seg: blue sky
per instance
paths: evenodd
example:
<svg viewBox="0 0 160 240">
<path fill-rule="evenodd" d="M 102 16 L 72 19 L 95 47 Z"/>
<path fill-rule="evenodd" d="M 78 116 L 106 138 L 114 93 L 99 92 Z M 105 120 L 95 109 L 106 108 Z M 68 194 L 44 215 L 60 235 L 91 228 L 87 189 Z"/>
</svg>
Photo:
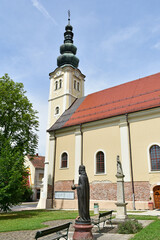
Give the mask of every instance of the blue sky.
<svg viewBox="0 0 160 240">
<path fill-rule="evenodd" d="M 42 155 L 45 155 L 45 145 L 47 122 L 49 87 L 49 78 L 48 74 L 56 68 L 56 60 L 59 55 L 59 48 L 63 41 L 64 28 L 67 24 L 67 12 L 69 8 L 71 12 L 71 25 L 73 26 L 74 38 L 74 43 L 77 48 L 77 57 L 80 59 L 79 68 L 86 76 L 85 89 L 85 95 L 97 91 L 129 81 L 160 72 L 160 0 L 72 0 L 0 0 L 0 77 L 7 73 L 15 82 L 23 82 L 28 97 L 33 104 L 34 108 L 39 111 L 40 128 L 39 135 L 39 146 L 37 151 Z"/>
</svg>

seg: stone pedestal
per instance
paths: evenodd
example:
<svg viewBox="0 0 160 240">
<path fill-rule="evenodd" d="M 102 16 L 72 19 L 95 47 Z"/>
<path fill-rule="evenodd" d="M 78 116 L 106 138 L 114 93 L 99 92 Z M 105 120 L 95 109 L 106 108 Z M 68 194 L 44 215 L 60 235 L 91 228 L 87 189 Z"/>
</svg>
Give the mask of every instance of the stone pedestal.
<svg viewBox="0 0 160 240">
<path fill-rule="evenodd" d="M 93 238 L 92 231 L 91 231 L 93 226 L 90 224 L 75 224 L 74 227 L 75 229 L 73 237 L 73 240 L 93 240 Z"/>
<path fill-rule="evenodd" d="M 126 207 L 127 203 L 117 203 L 119 202 L 115 203 L 117 207 L 116 221 L 117 220 L 122 220 L 122 221 L 128 218 L 127 215 L 126 211 Z"/>
<path fill-rule="evenodd" d="M 116 173 L 117 181 L 117 203 L 115 203 L 117 207 L 117 212 L 115 221 L 125 221 L 123 220 L 127 219 L 126 207 L 127 203 L 125 203 L 125 199 L 124 186 L 124 177 L 122 168 L 121 163 L 119 160 L 119 156 L 117 156 L 117 175 Z"/>
</svg>

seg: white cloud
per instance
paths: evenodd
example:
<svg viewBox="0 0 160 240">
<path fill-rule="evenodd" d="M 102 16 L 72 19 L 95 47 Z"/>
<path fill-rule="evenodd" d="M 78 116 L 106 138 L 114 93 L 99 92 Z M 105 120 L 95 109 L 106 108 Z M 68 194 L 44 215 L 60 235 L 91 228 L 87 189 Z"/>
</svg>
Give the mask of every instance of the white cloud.
<svg viewBox="0 0 160 240">
<path fill-rule="evenodd" d="M 158 42 L 152 47 L 158 50 L 160 50 L 160 42 Z"/>
<path fill-rule="evenodd" d="M 105 41 L 102 42 L 102 47 L 107 50 L 111 50 L 115 48 L 116 45 L 127 40 L 131 39 L 139 30 L 139 28 L 137 27 L 129 27 L 131 28 L 126 28 L 122 29 Z"/>
<path fill-rule="evenodd" d="M 57 22 L 55 20 L 48 12 L 38 0 L 31 0 L 34 7 L 36 7 L 45 17 L 49 19 L 56 25 L 57 25 Z"/>
</svg>

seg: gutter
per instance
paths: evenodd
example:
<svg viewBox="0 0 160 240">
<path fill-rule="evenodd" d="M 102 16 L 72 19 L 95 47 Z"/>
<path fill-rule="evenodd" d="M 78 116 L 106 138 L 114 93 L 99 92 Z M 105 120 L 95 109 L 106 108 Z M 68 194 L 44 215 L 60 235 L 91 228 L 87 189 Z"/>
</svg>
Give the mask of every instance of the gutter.
<svg viewBox="0 0 160 240">
<path fill-rule="evenodd" d="M 83 135 L 82 128 L 82 124 L 80 124 L 80 128 L 81 138 L 81 165 L 83 165 Z"/>
<path fill-rule="evenodd" d="M 54 160 L 53 164 L 54 164 L 53 168 L 53 172 L 52 187 L 52 196 L 51 194 L 52 200 L 52 208 L 55 208 L 53 207 L 54 199 L 54 194 L 55 186 L 54 188 L 55 180 L 55 171 L 56 157 L 56 152 L 57 138 L 55 137 L 54 153 Z"/>
<path fill-rule="evenodd" d="M 128 126 L 129 138 L 129 144 L 130 158 L 130 164 L 131 168 L 130 166 L 131 172 L 131 177 L 132 191 L 132 197 L 133 205 L 133 209 L 136 210 L 135 205 L 135 196 L 134 185 L 133 170 L 132 155 L 131 140 L 130 125 L 128 121 L 128 114 L 126 114 L 126 121 Z"/>
</svg>

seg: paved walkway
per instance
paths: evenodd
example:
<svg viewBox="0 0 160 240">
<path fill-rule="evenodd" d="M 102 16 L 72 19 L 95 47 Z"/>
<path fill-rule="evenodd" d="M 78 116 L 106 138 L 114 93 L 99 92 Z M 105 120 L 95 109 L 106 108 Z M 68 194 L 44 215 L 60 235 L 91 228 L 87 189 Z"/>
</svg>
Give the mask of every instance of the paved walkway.
<svg viewBox="0 0 160 240">
<path fill-rule="evenodd" d="M 97 229 L 95 226 L 93 230 L 94 239 L 101 240 L 127 240 L 134 236 L 133 235 L 121 234 L 114 233 L 116 232 L 116 226 L 113 227 L 115 228 L 111 228 L 110 225 L 108 225 L 99 233 L 98 234 Z M 33 240 L 36 232 L 37 232 L 37 230 L 33 230 L 31 231 L 19 231 L 3 233 L 0 233 L 0 240 Z M 160 216 L 160 211 L 156 210 L 151 210 L 153 211 L 149 211 L 135 212 L 130 212 L 127 214 L 142 215 Z M 51 227 L 62 224 L 62 223 L 67 222 L 69 221 L 67 220 L 60 220 L 58 221 L 51 221 L 47 222 L 47 226 L 48 225 Z M 69 235 L 69 240 L 72 240 L 73 232 L 74 230 L 73 225 L 71 225 Z M 141 221 L 144 227 L 151 223 L 153 221 Z M 48 237 L 44 239 L 46 240 L 50 240 L 51 238 Z M 73 222 L 74 224 L 74 220 L 70 222 Z"/>
</svg>

